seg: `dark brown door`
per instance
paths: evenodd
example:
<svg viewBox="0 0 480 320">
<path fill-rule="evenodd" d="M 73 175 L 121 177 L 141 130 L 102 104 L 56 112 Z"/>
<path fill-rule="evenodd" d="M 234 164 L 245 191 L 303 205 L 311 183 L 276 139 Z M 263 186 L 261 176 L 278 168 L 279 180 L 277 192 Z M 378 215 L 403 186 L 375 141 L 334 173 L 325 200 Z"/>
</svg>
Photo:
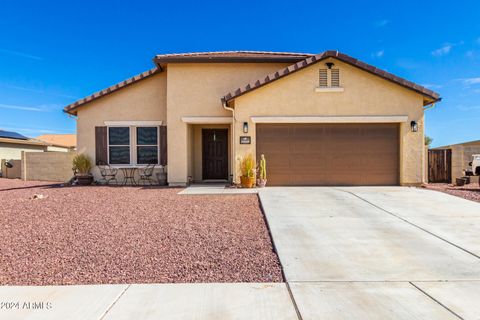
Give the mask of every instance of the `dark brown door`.
<svg viewBox="0 0 480 320">
<path fill-rule="evenodd" d="M 216 179 L 228 179 L 228 129 L 203 129 L 202 132 L 203 158 L 203 180 Z"/>
<path fill-rule="evenodd" d="M 267 179 L 269 185 L 397 185 L 399 181 L 399 124 L 259 124 L 256 129 L 257 157 L 264 153 L 267 161 Z"/>
</svg>

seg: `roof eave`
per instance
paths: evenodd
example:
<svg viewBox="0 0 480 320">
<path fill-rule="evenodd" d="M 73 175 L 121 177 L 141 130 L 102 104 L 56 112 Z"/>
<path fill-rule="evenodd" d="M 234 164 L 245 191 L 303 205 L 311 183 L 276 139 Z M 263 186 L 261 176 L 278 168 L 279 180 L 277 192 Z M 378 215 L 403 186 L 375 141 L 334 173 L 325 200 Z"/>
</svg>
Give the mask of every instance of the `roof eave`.
<svg viewBox="0 0 480 320">
<path fill-rule="evenodd" d="M 238 88 L 233 92 L 229 93 L 222 98 L 222 101 L 228 104 L 233 100 L 243 95 L 289 75 L 328 58 L 334 58 L 358 68 L 396 84 L 418 93 L 432 100 L 432 101 L 425 104 L 426 105 L 440 101 L 441 99 L 440 95 L 433 91 L 423 87 L 368 64 L 340 52 L 332 50 L 328 50 L 316 55 L 297 62 L 285 68 L 268 75 L 263 79 L 258 80 L 254 83 L 250 83 L 243 87 Z"/>
<path fill-rule="evenodd" d="M 305 56 L 279 57 L 216 57 L 188 56 L 186 57 L 155 57 L 153 60 L 157 65 L 171 63 L 294 63 L 299 61 L 305 59 Z"/>
<path fill-rule="evenodd" d="M 162 67 L 157 65 L 155 68 L 149 70 L 118 83 L 100 91 L 96 92 L 91 95 L 81 99 L 63 108 L 63 112 L 71 115 L 76 116 L 77 114 L 77 110 L 79 107 L 89 103 L 99 98 L 110 94 L 137 82 L 148 78 L 154 75 L 163 71 Z"/>
</svg>

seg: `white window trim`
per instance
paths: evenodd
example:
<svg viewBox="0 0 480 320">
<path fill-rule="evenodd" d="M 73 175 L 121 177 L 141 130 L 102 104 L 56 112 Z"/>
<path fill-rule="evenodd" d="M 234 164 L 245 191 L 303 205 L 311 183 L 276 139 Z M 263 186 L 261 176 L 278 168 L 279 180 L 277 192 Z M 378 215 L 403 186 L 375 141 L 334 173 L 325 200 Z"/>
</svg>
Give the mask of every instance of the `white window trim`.
<svg viewBox="0 0 480 320">
<path fill-rule="evenodd" d="M 321 93 L 322 92 L 344 92 L 344 88 L 342 87 L 316 87 L 315 90 L 315 92 Z"/>
<path fill-rule="evenodd" d="M 107 160 L 109 165 L 113 167 L 127 167 L 125 166 L 140 167 L 147 166 L 147 164 L 137 164 L 137 147 L 146 147 L 157 146 L 157 166 L 161 166 L 160 163 L 160 131 L 158 125 L 123 125 L 118 124 L 116 125 L 111 125 L 107 126 Z M 129 127 L 130 145 L 112 145 L 112 147 L 117 147 L 128 146 L 130 149 L 130 159 L 129 164 L 110 164 L 110 152 L 109 133 L 109 129 L 112 127 Z M 137 145 L 137 127 L 156 127 L 157 131 L 157 145 Z"/>
<path fill-rule="evenodd" d="M 254 123 L 404 123 L 408 121 L 408 115 L 398 115 L 396 116 L 252 116 L 250 120 Z"/>
<path fill-rule="evenodd" d="M 181 118 L 182 122 L 192 124 L 230 124 L 233 122 L 232 117 L 216 116 L 210 116 L 212 117 L 204 116 L 187 116 Z"/>
<path fill-rule="evenodd" d="M 133 126 L 146 127 L 161 126 L 163 123 L 163 121 L 104 121 L 105 126 L 108 126 L 129 127 Z"/>
</svg>

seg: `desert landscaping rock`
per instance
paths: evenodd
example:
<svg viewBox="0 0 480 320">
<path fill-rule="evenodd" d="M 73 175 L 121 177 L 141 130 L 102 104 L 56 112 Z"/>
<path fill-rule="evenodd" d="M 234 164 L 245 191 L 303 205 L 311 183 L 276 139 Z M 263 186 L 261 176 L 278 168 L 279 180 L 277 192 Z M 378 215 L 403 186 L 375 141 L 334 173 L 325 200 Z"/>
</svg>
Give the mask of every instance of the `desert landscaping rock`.
<svg viewBox="0 0 480 320">
<path fill-rule="evenodd" d="M 0 253 L 0 285 L 26 285 L 138 283 L 207 282 L 282 282 L 281 268 L 278 259 L 274 252 L 256 195 L 177 195 L 179 189 L 128 187 L 62 187 L 56 185 L 0 179 Z M 45 196 L 39 201 L 31 201 L 35 193 Z"/>
<path fill-rule="evenodd" d="M 461 186 L 455 186 L 451 184 L 441 183 L 433 183 L 425 186 L 426 188 L 443 192 L 470 200 L 480 202 L 480 186 L 476 183 L 471 183 L 467 185 Z"/>
</svg>

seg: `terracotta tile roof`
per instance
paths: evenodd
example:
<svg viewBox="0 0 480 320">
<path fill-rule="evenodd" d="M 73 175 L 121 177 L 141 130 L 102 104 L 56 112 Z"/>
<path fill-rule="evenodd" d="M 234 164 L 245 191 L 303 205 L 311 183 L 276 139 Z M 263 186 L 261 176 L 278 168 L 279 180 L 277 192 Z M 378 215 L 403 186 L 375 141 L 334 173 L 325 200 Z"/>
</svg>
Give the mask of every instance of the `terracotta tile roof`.
<svg viewBox="0 0 480 320">
<path fill-rule="evenodd" d="M 51 145 L 70 148 L 76 147 L 76 134 L 45 134 L 34 138 L 37 140 L 45 142 Z"/>
<path fill-rule="evenodd" d="M 157 73 L 163 71 L 158 66 L 154 68 L 134 76 L 121 82 L 102 90 L 92 94 L 75 102 L 64 107 L 63 111 L 72 115 L 76 115 L 76 109 L 79 107 L 100 97 L 107 95 L 132 84 L 136 82 L 147 78 Z"/>
<path fill-rule="evenodd" d="M 223 102 L 229 102 L 238 97 L 272 82 L 282 78 L 328 58 L 334 58 L 366 71 L 419 93 L 429 98 L 434 101 L 437 101 L 441 99 L 438 93 L 435 92 L 412 82 L 399 77 L 380 69 L 337 51 L 325 51 L 325 52 L 312 56 L 281 69 L 264 77 L 226 94 L 222 99 Z"/>
<path fill-rule="evenodd" d="M 81 99 L 64 107 L 63 111 L 76 116 L 76 109 L 81 106 L 96 99 L 116 91 L 129 85 L 162 71 L 161 65 L 174 62 L 178 63 L 199 62 L 246 62 L 293 63 L 313 55 L 312 54 L 302 53 L 274 52 L 258 51 L 223 51 L 219 52 L 204 52 L 188 53 L 166 54 L 155 56 L 153 60 L 158 66 L 112 86 Z"/>
<path fill-rule="evenodd" d="M 293 63 L 311 56 L 313 54 L 305 53 L 277 52 L 259 51 L 220 51 L 218 52 L 205 52 L 183 53 L 158 55 L 154 58 L 154 62 L 159 64 L 170 63 L 201 62 L 266 62 L 270 63 L 274 62 L 285 63 Z"/>
</svg>

